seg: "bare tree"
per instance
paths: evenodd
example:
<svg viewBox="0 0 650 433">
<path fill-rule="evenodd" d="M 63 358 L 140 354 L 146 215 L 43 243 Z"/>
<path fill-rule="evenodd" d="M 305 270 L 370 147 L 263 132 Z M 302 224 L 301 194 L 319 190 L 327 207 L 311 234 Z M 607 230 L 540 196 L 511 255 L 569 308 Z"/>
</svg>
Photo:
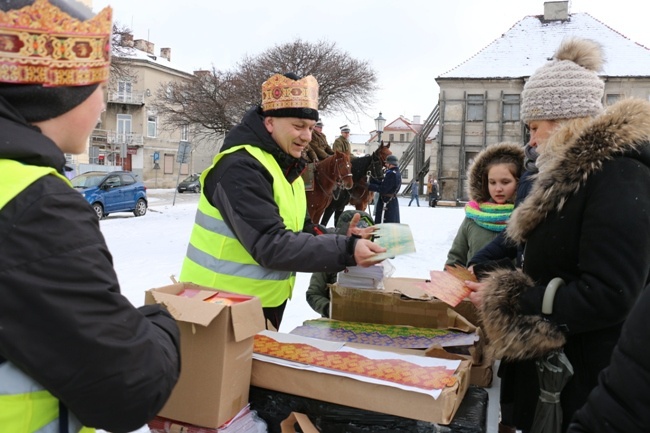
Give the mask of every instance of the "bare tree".
<svg viewBox="0 0 650 433">
<path fill-rule="evenodd" d="M 254 57 L 247 56 L 238 64 L 237 73 L 243 86 L 240 90 L 248 103 L 259 102 L 261 85 L 270 76 L 276 73 L 293 72 L 300 76 L 313 75 L 319 83 L 319 110 L 328 113 L 345 113 L 349 111 L 364 111 L 372 101 L 372 97 L 377 88 L 376 84 L 377 76 L 367 61 L 362 61 L 352 58 L 349 53 L 339 50 L 334 42 L 322 41 L 311 43 L 298 39 L 294 41 L 276 46 Z"/>
<path fill-rule="evenodd" d="M 261 85 L 267 78 L 276 73 L 293 72 L 301 76 L 314 75 L 319 83 L 319 110 L 328 113 L 342 113 L 364 111 L 371 102 L 376 86 L 377 77 L 368 62 L 354 59 L 349 54 L 338 49 L 335 43 L 323 41 L 311 43 L 298 39 L 292 42 L 275 46 L 256 56 L 245 56 L 232 72 L 220 72 L 214 68 L 210 71 L 204 71 L 186 82 L 172 82 L 164 84 L 157 92 L 157 100 L 154 104 L 159 114 L 164 115 L 168 120 L 170 128 L 191 125 L 194 134 L 219 135 L 227 131 L 240 120 L 247 109 L 261 102 Z"/>
<path fill-rule="evenodd" d="M 111 39 L 111 47 L 112 55 L 109 74 L 111 82 L 124 81 L 135 81 L 136 75 L 125 59 L 133 49 L 132 44 L 132 31 L 127 27 L 115 22 L 113 25 Z M 132 45 L 125 44 L 125 40 L 130 40 Z"/>
<path fill-rule="evenodd" d="M 230 73 L 219 72 L 214 68 L 210 71 L 204 71 L 198 72 L 190 79 L 186 81 L 174 81 L 162 84 L 156 92 L 156 99 L 153 105 L 157 112 L 166 118 L 166 124 L 173 129 L 183 126 L 191 127 L 193 137 L 212 137 L 221 135 L 238 122 L 242 115 L 240 97 L 238 93 L 238 79 Z"/>
</svg>

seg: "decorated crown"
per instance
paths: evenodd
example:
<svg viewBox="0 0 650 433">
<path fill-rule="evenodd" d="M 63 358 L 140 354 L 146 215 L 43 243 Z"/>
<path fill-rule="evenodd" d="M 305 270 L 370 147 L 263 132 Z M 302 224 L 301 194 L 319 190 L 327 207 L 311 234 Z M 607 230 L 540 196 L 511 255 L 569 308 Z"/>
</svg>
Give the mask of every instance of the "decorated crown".
<svg viewBox="0 0 650 433">
<path fill-rule="evenodd" d="M 311 75 L 305 77 L 299 80 L 294 80 L 285 76 L 280 74 L 275 74 L 262 84 L 262 108 L 264 111 L 297 108 L 306 108 L 318 110 L 318 84 L 316 79 Z"/>
<path fill-rule="evenodd" d="M 98 83 L 108 80 L 110 65 L 110 44 L 112 28 L 112 9 L 108 6 L 90 20 L 82 21 L 72 17 L 46 0 L 35 0 L 33 4 L 16 10 L 0 11 L 0 82 L 23 84 L 41 84 L 46 87 L 63 86 L 78 86 Z"/>
</svg>

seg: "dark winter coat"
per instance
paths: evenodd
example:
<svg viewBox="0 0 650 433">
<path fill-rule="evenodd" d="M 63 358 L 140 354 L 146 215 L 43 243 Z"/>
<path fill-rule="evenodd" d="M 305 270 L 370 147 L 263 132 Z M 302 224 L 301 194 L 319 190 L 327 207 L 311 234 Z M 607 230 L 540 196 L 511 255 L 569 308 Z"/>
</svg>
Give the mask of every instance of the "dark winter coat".
<svg viewBox="0 0 650 433">
<path fill-rule="evenodd" d="M 375 214 L 375 224 L 384 223 L 400 223 L 399 207 L 399 203 L 397 195 L 401 187 L 402 181 L 398 166 L 394 166 L 386 170 L 383 180 L 379 180 L 371 178 L 368 186 L 370 191 L 378 192 L 379 196 Z"/>
<path fill-rule="evenodd" d="M 225 222 L 258 264 L 269 269 L 299 272 L 339 271 L 356 263 L 353 254 L 356 239 L 333 234 L 314 236 L 310 230 L 313 225 L 308 219 L 303 232 L 297 233 L 286 228 L 273 195 L 273 178 L 260 162 L 243 149 L 223 157 L 215 167 L 207 174 L 202 192 L 211 204 L 219 210 Z M 257 107 L 248 111 L 240 123 L 227 134 L 222 150 L 243 144 L 255 146 L 273 155 L 285 174 L 286 179 L 292 184 L 305 168 L 304 161 L 294 158 L 280 149 L 264 126 L 261 109 Z"/>
<path fill-rule="evenodd" d="M 518 428 L 529 429 L 539 391 L 537 375 L 530 361 L 551 350 L 562 347 L 574 368 L 574 375 L 562 392 L 561 399 L 565 428 L 576 410 L 585 403 L 588 394 L 597 382 L 598 373 L 608 364 L 624 321 L 641 291 L 650 281 L 650 127 L 650 103 L 640 100 L 627 100 L 617 103 L 573 136 L 567 128 L 562 128 L 551 137 L 538 161 L 540 171 L 529 197 L 513 212 L 506 234 L 516 242 L 526 243 L 523 267 L 524 273 L 516 271 L 494 271 L 485 280 L 484 302 L 481 308 L 482 318 L 491 348 L 498 358 L 524 361 L 502 380 L 502 385 L 514 386 L 513 399 Z M 556 276 L 567 282 L 555 294 L 552 314 L 542 317 L 541 308 L 546 286 Z"/>
<path fill-rule="evenodd" d="M 626 321 L 608 367 L 600 374 L 598 386 L 589 395 L 587 402 L 576 414 L 567 433 L 646 433 L 650 427 L 650 365 L 650 351 L 647 346 L 650 339 L 650 327 L 647 322 L 650 315 L 650 287 L 646 287 L 634 307 Z"/>
<path fill-rule="evenodd" d="M 50 175 L 41 178 L 26 188 L 0 210 L 0 363 L 8 360 L 44 387 L 62 402 L 83 424 L 116 432 L 135 430 L 154 417 L 164 405 L 179 375 L 179 335 L 176 323 L 161 306 L 147 306 L 137 309 L 121 294 L 111 255 L 100 230 L 98 218 L 83 196 L 57 177 Z M 62 174 L 66 158 L 53 142 L 29 125 L 0 98 L 0 159 L 10 159 L 31 165 L 54 168 Z"/>
</svg>

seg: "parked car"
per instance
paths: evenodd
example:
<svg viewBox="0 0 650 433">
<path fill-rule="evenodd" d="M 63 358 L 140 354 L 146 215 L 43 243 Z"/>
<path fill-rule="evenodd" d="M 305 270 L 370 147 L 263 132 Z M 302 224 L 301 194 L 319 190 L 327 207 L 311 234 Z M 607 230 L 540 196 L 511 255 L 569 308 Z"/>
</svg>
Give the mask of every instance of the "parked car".
<svg viewBox="0 0 650 433">
<path fill-rule="evenodd" d="M 114 212 L 132 212 L 136 217 L 146 215 L 148 204 L 145 185 L 136 179 L 132 173 L 127 171 L 115 171 L 113 172 L 86 172 L 71 179 L 72 186 L 81 192 L 87 201 L 91 204 L 99 219 L 103 218 Z"/>
<path fill-rule="evenodd" d="M 200 193 L 201 189 L 199 178 L 200 178 L 200 174 L 194 174 L 189 176 L 179 183 L 176 190 L 180 193 L 187 191 L 195 192 L 196 193 Z"/>
</svg>

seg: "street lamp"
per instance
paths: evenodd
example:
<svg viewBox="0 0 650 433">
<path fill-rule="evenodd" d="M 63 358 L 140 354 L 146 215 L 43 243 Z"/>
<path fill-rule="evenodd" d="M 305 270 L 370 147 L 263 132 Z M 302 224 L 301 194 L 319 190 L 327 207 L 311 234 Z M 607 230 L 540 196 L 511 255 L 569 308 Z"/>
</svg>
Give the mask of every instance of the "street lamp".
<svg viewBox="0 0 650 433">
<path fill-rule="evenodd" d="M 378 142 L 381 142 L 381 138 L 384 128 L 386 121 L 385 117 L 384 119 L 381 112 L 380 112 L 378 117 L 374 119 L 376 127 L 376 131 L 378 136 Z"/>
</svg>

